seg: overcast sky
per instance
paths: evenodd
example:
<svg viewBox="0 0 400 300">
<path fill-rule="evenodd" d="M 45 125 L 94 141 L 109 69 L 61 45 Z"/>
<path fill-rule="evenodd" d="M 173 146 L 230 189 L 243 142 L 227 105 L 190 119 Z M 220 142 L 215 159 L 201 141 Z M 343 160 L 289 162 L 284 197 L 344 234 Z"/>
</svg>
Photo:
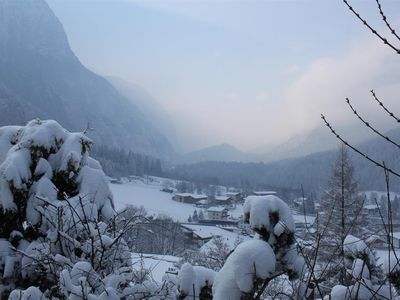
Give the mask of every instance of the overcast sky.
<svg viewBox="0 0 400 300">
<path fill-rule="evenodd" d="M 234 1 L 220 0 L 196 1 L 71 0 L 47 0 L 63 24 L 74 52 L 87 67 L 100 74 L 116 76 L 141 86 L 154 96 L 170 115 L 175 126 L 182 149 L 186 151 L 225 142 L 247 151 L 282 142 L 291 137 L 321 125 L 320 112 L 324 113 L 338 124 L 345 125 L 354 120 L 346 107 L 344 97 L 350 97 L 365 116 L 384 127 L 393 126 L 383 123 L 387 118 L 375 107 L 368 91 L 373 88 L 384 97 L 387 105 L 400 112 L 400 102 L 397 96 L 400 90 L 400 57 L 382 44 L 360 24 L 340 0 Z M 375 1 L 353 0 L 354 4 L 369 21 L 387 33 L 380 20 Z M 400 1 L 382 0 L 388 16 L 396 24 L 400 25 Z"/>
</svg>

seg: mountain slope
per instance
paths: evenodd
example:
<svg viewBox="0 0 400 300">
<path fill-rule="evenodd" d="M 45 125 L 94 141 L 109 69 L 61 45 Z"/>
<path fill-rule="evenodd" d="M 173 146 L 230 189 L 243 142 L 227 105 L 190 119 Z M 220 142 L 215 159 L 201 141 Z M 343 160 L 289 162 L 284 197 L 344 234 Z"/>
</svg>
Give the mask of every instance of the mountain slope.
<svg viewBox="0 0 400 300">
<path fill-rule="evenodd" d="M 190 152 L 183 156 L 183 162 L 188 163 L 192 163 L 209 161 L 213 161 L 230 162 L 234 161 L 241 162 L 259 161 L 261 160 L 260 156 L 242 152 L 236 148 L 229 144 L 224 143 L 219 145 L 207 147 L 202 149 Z"/>
<path fill-rule="evenodd" d="M 273 188 L 300 189 L 302 184 L 306 192 L 322 190 L 326 186 L 336 155 L 336 150 L 331 150 L 312 154 L 298 158 L 287 159 L 270 163 L 206 162 L 182 165 L 174 169 L 174 173 L 179 177 L 211 183 L 216 182 L 226 185 L 238 185 L 244 188 Z M 360 188 L 366 190 L 385 190 L 385 179 L 383 170 L 375 166 L 359 155 L 350 150 L 351 155 L 355 170 L 355 175 L 359 183 Z M 365 142 L 355 145 L 361 150 L 371 157 L 380 162 L 384 161 L 390 167 L 400 173 L 400 149 L 378 137 L 374 137 Z M 390 175 L 390 187 L 392 191 L 400 191 L 400 179 Z M 386 134 L 395 140 L 400 142 L 400 128 L 396 128 Z"/>
<path fill-rule="evenodd" d="M 150 93 L 140 86 L 127 81 L 120 78 L 107 76 L 106 78 L 117 90 L 120 94 L 131 101 L 134 105 L 140 109 L 152 125 L 164 135 L 171 142 L 174 149 L 178 149 L 181 147 L 177 141 L 176 131 L 171 118 L 161 105 Z"/>
<path fill-rule="evenodd" d="M 313 153 L 332 150 L 337 146 L 337 140 L 333 135 L 329 134 L 329 130 L 322 123 L 320 126 L 305 134 L 295 136 L 283 143 L 274 147 L 266 149 L 260 148 L 256 151 L 261 154 L 263 161 L 270 162 L 290 158 L 302 157 Z M 356 125 L 351 125 L 337 128 L 338 132 L 345 132 L 348 139 L 358 144 L 371 138 L 370 133 L 362 130 Z"/>
<path fill-rule="evenodd" d="M 85 68 L 70 49 L 63 27 L 44 0 L 0 0 L 0 86 L 22 104 L 22 116 L 13 123 L 19 123 L 35 117 L 55 119 L 69 130 L 84 130 L 88 124 L 95 130 L 89 134 L 96 142 L 165 158 L 173 156 L 174 152 L 167 139 L 150 123 L 136 106 L 119 94 L 108 81 Z M 12 97 L 3 97 L 4 106 L 12 107 Z M 6 124 L 3 119 L 1 125 Z"/>
</svg>

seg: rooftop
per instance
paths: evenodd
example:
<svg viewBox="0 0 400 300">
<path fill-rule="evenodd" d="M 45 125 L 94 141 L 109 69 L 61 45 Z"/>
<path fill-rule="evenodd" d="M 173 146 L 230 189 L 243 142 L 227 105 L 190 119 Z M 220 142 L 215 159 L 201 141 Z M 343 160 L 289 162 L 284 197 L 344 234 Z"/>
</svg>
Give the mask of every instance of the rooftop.
<svg viewBox="0 0 400 300">
<path fill-rule="evenodd" d="M 184 193 L 177 193 L 174 195 L 182 197 L 190 197 L 194 199 L 204 199 L 208 198 L 208 196 L 204 194 L 200 194 Z"/>
<path fill-rule="evenodd" d="M 237 236 L 237 234 L 227 230 L 214 226 L 201 225 L 187 224 L 181 224 L 182 227 L 191 231 L 200 238 L 203 239 L 209 239 L 213 237 L 214 236 L 222 236 L 220 237 L 229 236 Z"/>
<path fill-rule="evenodd" d="M 210 207 L 206 210 L 208 211 L 215 212 L 221 212 L 227 210 L 229 210 L 222 206 L 212 206 L 214 207 Z"/>
<path fill-rule="evenodd" d="M 231 198 L 228 196 L 217 196 L 216 195 L 215 200 L 222 201 L 227 201 Z"/>
<path fill-rule="evenodd" d="M 278 193 L 274 191 L 254 191 L 253 194 L 256 195 L 262 196 L 265 195 L 275 195 Z"/>
</svg>

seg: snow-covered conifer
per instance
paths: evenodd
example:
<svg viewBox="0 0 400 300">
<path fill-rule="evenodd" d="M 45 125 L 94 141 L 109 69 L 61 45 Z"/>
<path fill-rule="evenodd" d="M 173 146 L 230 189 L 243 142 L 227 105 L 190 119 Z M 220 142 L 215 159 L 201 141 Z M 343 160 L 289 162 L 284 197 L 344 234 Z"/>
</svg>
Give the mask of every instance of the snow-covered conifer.
<svg viewBox="0 0 400 300">
<path fill-rule="evenodd" d="M 0 128 L 0 196 L 0 295 L 3 299 L 10 293 L 10 299 L 42 299 L 51 298 L 114 299 L 124 294 L 132 279 L 131 258 L 121 233 L 115 231 L 115 212 L 113 206 L 113 199 L 105 176 L 98 162 L 88 156 L 92 141 L 82 133 L 70 133 L 54 121 L 33 120 L 25 126 L 18 127 L 14 126 Z"/>
</svg>

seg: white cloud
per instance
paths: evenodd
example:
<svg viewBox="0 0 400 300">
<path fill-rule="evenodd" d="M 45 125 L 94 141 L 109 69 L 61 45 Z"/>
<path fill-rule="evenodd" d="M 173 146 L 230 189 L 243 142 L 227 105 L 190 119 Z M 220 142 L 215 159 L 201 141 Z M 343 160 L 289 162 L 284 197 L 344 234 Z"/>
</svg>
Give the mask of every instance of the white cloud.
<svg viewBox="0 0 400 300">
<path fill-rule="evenodd" d="M 289 86 L 281 92 L 280 96 L 274 96 L 268 91 L 255 91 L 251 93 L 241 91 L 240 87 L 218 94 L 205 90 L 193 96 L 191 88 L 175 99 L 175 103 L 172 107 L 178 129 L 184 143 L 189 144 L 192 149 L 223 142 L 231 143 L 245 151 L 266 144 L 278 144 L 295 135 L 304 133 L 322 125 L 320 114 L 324 114 L 336 125 L 342 127 L 358 121 L 348 108 L 344 98 L 349 97 L 358 111 L 374 124 L 386 128 L 396 126 L 374 102 L 369 91 L 373 88 L 393 111 L 400 111 L 400 102 L 397 97 L 400 90 L 400 61 L 397 55 L 374 40 L 369 39 L 348 50 L 344 55 L 317 58 L 301 71 L 293 67 L 298 74 Z"/>
<path fill-rule="evenodd" d="M 385 102 L 395 110 L 400 111 L 400 103 L 396 97 L 400 90 L 400 61 L 397 55 L 390 49 L 380 44 L 374 39 L 367 42 L 363 42 L 352 48 L 344 55 L 333 57 L 325 57 L 315 60 L 289 87 L 285 92 L 284 99 L 280 106 L 278 115 L 275 122 L 283 125 L 282 135 L 287 136 L 299 132 L 312 129 L 321 124 L 320 115 L 322 113 L 335 123 L 343 125 L 357 121 L 346 105 L 345 98 L 349 97 L 361 113 L 374 122 L 384 126 L 388 120 L 373 101 L 369 92 L 371 89 L 375 89 L 377 93 L 381 95 Z"/>
</svg>

